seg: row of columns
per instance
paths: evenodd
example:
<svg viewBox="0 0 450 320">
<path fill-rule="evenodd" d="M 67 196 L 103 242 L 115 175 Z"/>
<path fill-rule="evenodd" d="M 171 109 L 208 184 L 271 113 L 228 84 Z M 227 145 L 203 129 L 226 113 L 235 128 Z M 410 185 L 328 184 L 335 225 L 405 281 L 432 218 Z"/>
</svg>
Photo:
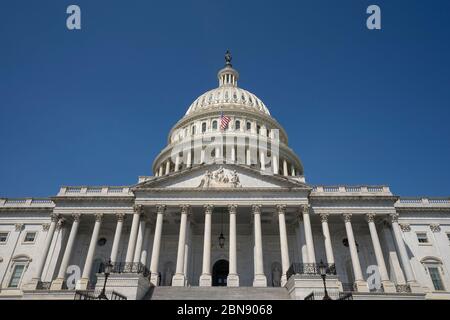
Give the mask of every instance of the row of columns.
<svg viewBox="0 0 450 320">
<path fill-rule="evenodd" d="M 288 160 L 284 159 L 280 162 L 277 155 L 272 155 L 271 164 L 273 174 L 280 174 L 284 176 L 297 176 L 297 170 L 293 164 L 288 164 Z M 157 177 L 169 174 L 171 171 L 171 165 L 172 163 L 170 159 L 169 159 L 162 163 L 159 167 L 155 173 Z M 266 158 L 266 151 L 260 151 L 259 156 L 259 166 L 260 170 L 265 171 L 266 169 L 266 163 L 271 160 Z M 182 156 L 178 154 L 175 157 L 175 161 L 173 171 L 178 172 L 182 167 L 183 163 Z M 186 158 L 186 168 L 191 168 L 193 164 L 192 161 L 192 152 L 188 151 Z M 246 148 L 245 157 L 245 161 L 246 165 L 251 166 L 251 153 L 249 148 Z M 230 160 L 233 162 L 237 161 L 236 156 L 236 150 L 234 146 L 231 150 L 231 155 Z M 202 148 L 200 157 L 201 157 L 200 161 L 202 164 L 205 160 L 205 150 Z M 215 148 L 215 158 L 221 158 L 220 148 Z M 280 172 L 279 165 L 282 164 L 282 171 Z M 291 170 L 289 171 L 289 165 Z"/>
<path fill-rule="evenodd" d="M 147 253 L 145 249 L 150 237 L 150 230 L 146 226 L 144 215 L 144 209 L 142 205 L 135 205 L 132 224 L 125 262 L 146 263 Z M 181 216 L 177 256 L 176 272 L 173 277 L 172 286 L 182 286 L 186 285 L 187 259 L 187 233 L 191 209 L 189 205 L 183 205 L 180 212 Z M 254 231 L 254 254 L 255 258 L 254 279 L 253 286 L 266 286 L 267 282 L 264 274 L 261 221 L 261 205 L 254 204 L 252 208 Z M 202 273 L 200 279 L 200 286 L 211 286 L 211 223 L 214 205 L 204 205 L 204 235 Z M 239 286 L 239 276 L 237 272 L 236 221 L 237 205 L 228 205 L 229 217 L 229 265 L 228 286 Z M 395 287 L 389 278 L 375 224 L 375 214 L 368 214 L 366 216 L 378 267 L 381 279 L 385 292 L 395 292 Z M 156 219 L 151 259 L 150 263 L 151 281 L 155 286 L 159 284 L 159 274 L 158 270 L 164 213 L 166 209 L 166 205 L 158 205 L 156 213 Z M 352 214 L 343 214 L 355 281 L 358 291 L 364 292 L 368 290 L 362 272 L 351 222 Z M 57 278 L 52 282 L 52 289 L 61 289 L 73 249 L 79 227 L 80 214 L 73 214 L 73 222 L 60 267 Z M 81 279 L 77 285 L 79 289 L 86 289 L 91 272 L 101 225 L 103 214 L 96 214 L 94 226 Z M 282 271 L 282 286 L 287 282 L 286 273 L 290 265 L 285 216 L 286 205 L 276 205 L 278 217 Z M 392 215 L 392 227 L 395 240 L 407 282 L 413 287 L 417 287 L 412 269 L 398 223 L 398 215 Z M 299 226 L 303 227 L 307 251 L 305 263 L 316 263 L 315 253 L 308 205 L 301 205 L 299 215 Z M 33 279 L 40 281 L 58 219 L 58 215 L 53 215 L 43 250 L 43 255 L 36 269 L 36 275 Z M 320 214 L 327 262 L 333 264 L 334 258 L 328 221 L 328 214 Z M 111 261 L 116 263 L 125 214 L 117 214 L 117 222 L 111 254 Z"/>
</svg>

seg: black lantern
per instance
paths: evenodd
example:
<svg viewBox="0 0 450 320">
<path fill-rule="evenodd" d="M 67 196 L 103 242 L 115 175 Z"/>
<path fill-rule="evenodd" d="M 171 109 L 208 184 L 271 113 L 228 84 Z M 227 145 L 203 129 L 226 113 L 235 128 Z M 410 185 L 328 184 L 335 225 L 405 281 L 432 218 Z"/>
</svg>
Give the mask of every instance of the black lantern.
<svg viewBox="0 0 450 320">
<path fill-rule="evenodd" d="M 104 273 L 105 277 L 103 289 L 98 297 L 98 299 L 108 300 L 105 290 L 106 290 L 106 286 L 107 280 L 113 268 L 113 263 L 112 265 L 111 260 L 110 260 L 105 264 L 104 269 Z"/>
<path fill-rule="evenodd" d="M 328 294 L 326 286 L 326 277 L 327 273 L 329 270 L 327 265 L 322 262 L 324 261 L 321 260 L 318 266 L 320 275 L 321 275 L 323 281 L 324 289 L 324 295 L 323 300 L 332 300 L 330 296 Z"/>
<path fill-rule="evenodd" d="M 221 233 L 219 237 L 219 244 L 220 248 L 223 248 L 225 243 L 225 238 L 222 232 Z"/>
</svg>

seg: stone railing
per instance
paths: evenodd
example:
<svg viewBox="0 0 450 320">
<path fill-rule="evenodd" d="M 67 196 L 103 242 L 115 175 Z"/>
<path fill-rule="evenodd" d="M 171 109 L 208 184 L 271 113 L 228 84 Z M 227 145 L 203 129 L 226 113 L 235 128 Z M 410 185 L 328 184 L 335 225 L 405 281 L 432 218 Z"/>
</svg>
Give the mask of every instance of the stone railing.
<svg viewBox="0 0 450 320">
<path fill-rule="evenodd" d="M 314 186 L 312 192 L 313 195 L 353 195 L 357 194 L 358 195 L 393 195 L 390 191 L 389 187 L 385 186 Z"/>
<path fill-rule="evenodd" d="M 65 186 L 60 189 L 58 196 L 110 196 L 131 195 L 130 187 L 126 186 L 99 186 L 101 187 L 93 186 Z"/>
<path fill-rule="evenodd" d="M 12 207 L 53 207 L 54 205 L 53 201 L 51 199 L 41 198 L 7 198 L 3 199 L 0 199 L 0 208 L 3 207 L 7 207 L 5 208 Z"/>
<path fill-rule="evenodd" d="M 396 202 L 395 206 L 398 207 L 450 207 L 450 198 L 401 198 Z"/>
</svg>

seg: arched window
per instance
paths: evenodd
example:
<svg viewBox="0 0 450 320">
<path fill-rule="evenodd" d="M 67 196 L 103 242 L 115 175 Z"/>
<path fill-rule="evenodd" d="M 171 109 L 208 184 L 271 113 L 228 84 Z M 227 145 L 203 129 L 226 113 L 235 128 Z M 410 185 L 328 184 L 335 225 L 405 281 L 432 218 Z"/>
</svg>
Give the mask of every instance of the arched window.
<svg viewBox="0 0 450 320">
<path fill-rule="evenodd" d="M 28 267 L 31 260 L 28 256 L 24 255 L 17 255 L 19 256 L 15 256 L 12 260 L 12 265 L 10 269 L 11 271 L 9 275 L 8 287 L 11 288 L 19 288 L 24 275 Z"/>
<path fill-rule="evenodd" d="M 259 125 L 257 125 L 257 134 L 260 134 L 261 126 Z"/>
<path fill-rule="evenodd" d="M 196 132 L 196 128 L 194 124 L 191 128 L 191 133 L 193 136 Z"/>
<path fill-rule="evenodd" d="M 215 120 L 212 122 L 212 126 L 213 130 L 217 130 L 217 120 Z"/>
<path fill-rule="evenodd" d="M 235 128 L 236 130 L 240 130 L 240 121 L 238 120 L 236 120 L 235 124 Z"/>
<path fill-rule="evenodd" d="M 247 130 L 251 130 L 251 122 L 247 122 L 246 124 L 246 128 Z"/>
<path fill-rule="evenodd" d="M 203 122 L 202 125 L 202 133 L 206 132 L 206 122 Z"/>
</svg>

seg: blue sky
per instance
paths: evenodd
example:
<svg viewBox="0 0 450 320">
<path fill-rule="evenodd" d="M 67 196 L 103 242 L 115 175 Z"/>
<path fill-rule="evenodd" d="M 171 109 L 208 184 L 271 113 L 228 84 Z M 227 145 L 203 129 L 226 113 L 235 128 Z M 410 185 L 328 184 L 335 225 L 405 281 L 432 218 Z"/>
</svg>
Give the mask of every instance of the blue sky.
<svg viewBox="0 0 450 320">
<path fill-rule="evenodd" d="M 450 196 L 450 26 L 448 22 L 450 2 L 445 0 L 390 0 L 219 1 L 215 0 L 189 1 L 128 1 L 44 0 L 36 1 L 2 0 L 0 4 L 0 197 L 41 197 L 55 195 L 61 185 L 124 185 L 136 183 L 138 175 L 150 175 L 152 161 L 166 143 L 168 132 L 198 95 L 217 86 L 216 73 L 223 65 L 223 54 L 228 47 L 233 53 L 233 66 L 240 72 L 240 86 L 258 95 L 266 104 L 275 118 L 285 127 L 290 139 L 289 143 L 303 161 L 307 182 L 314 184 L 388 184 L 395 194 L 406 196 Z M 70 31 L 65 28 L 66 9 L 69 4 L 78 4 L 82 11 L 82 31 Z M 382 31 L 368 31 L 365 25 L 366 9 L 369 4 L 378 4 L 382 11 Z"/>
</svg>

